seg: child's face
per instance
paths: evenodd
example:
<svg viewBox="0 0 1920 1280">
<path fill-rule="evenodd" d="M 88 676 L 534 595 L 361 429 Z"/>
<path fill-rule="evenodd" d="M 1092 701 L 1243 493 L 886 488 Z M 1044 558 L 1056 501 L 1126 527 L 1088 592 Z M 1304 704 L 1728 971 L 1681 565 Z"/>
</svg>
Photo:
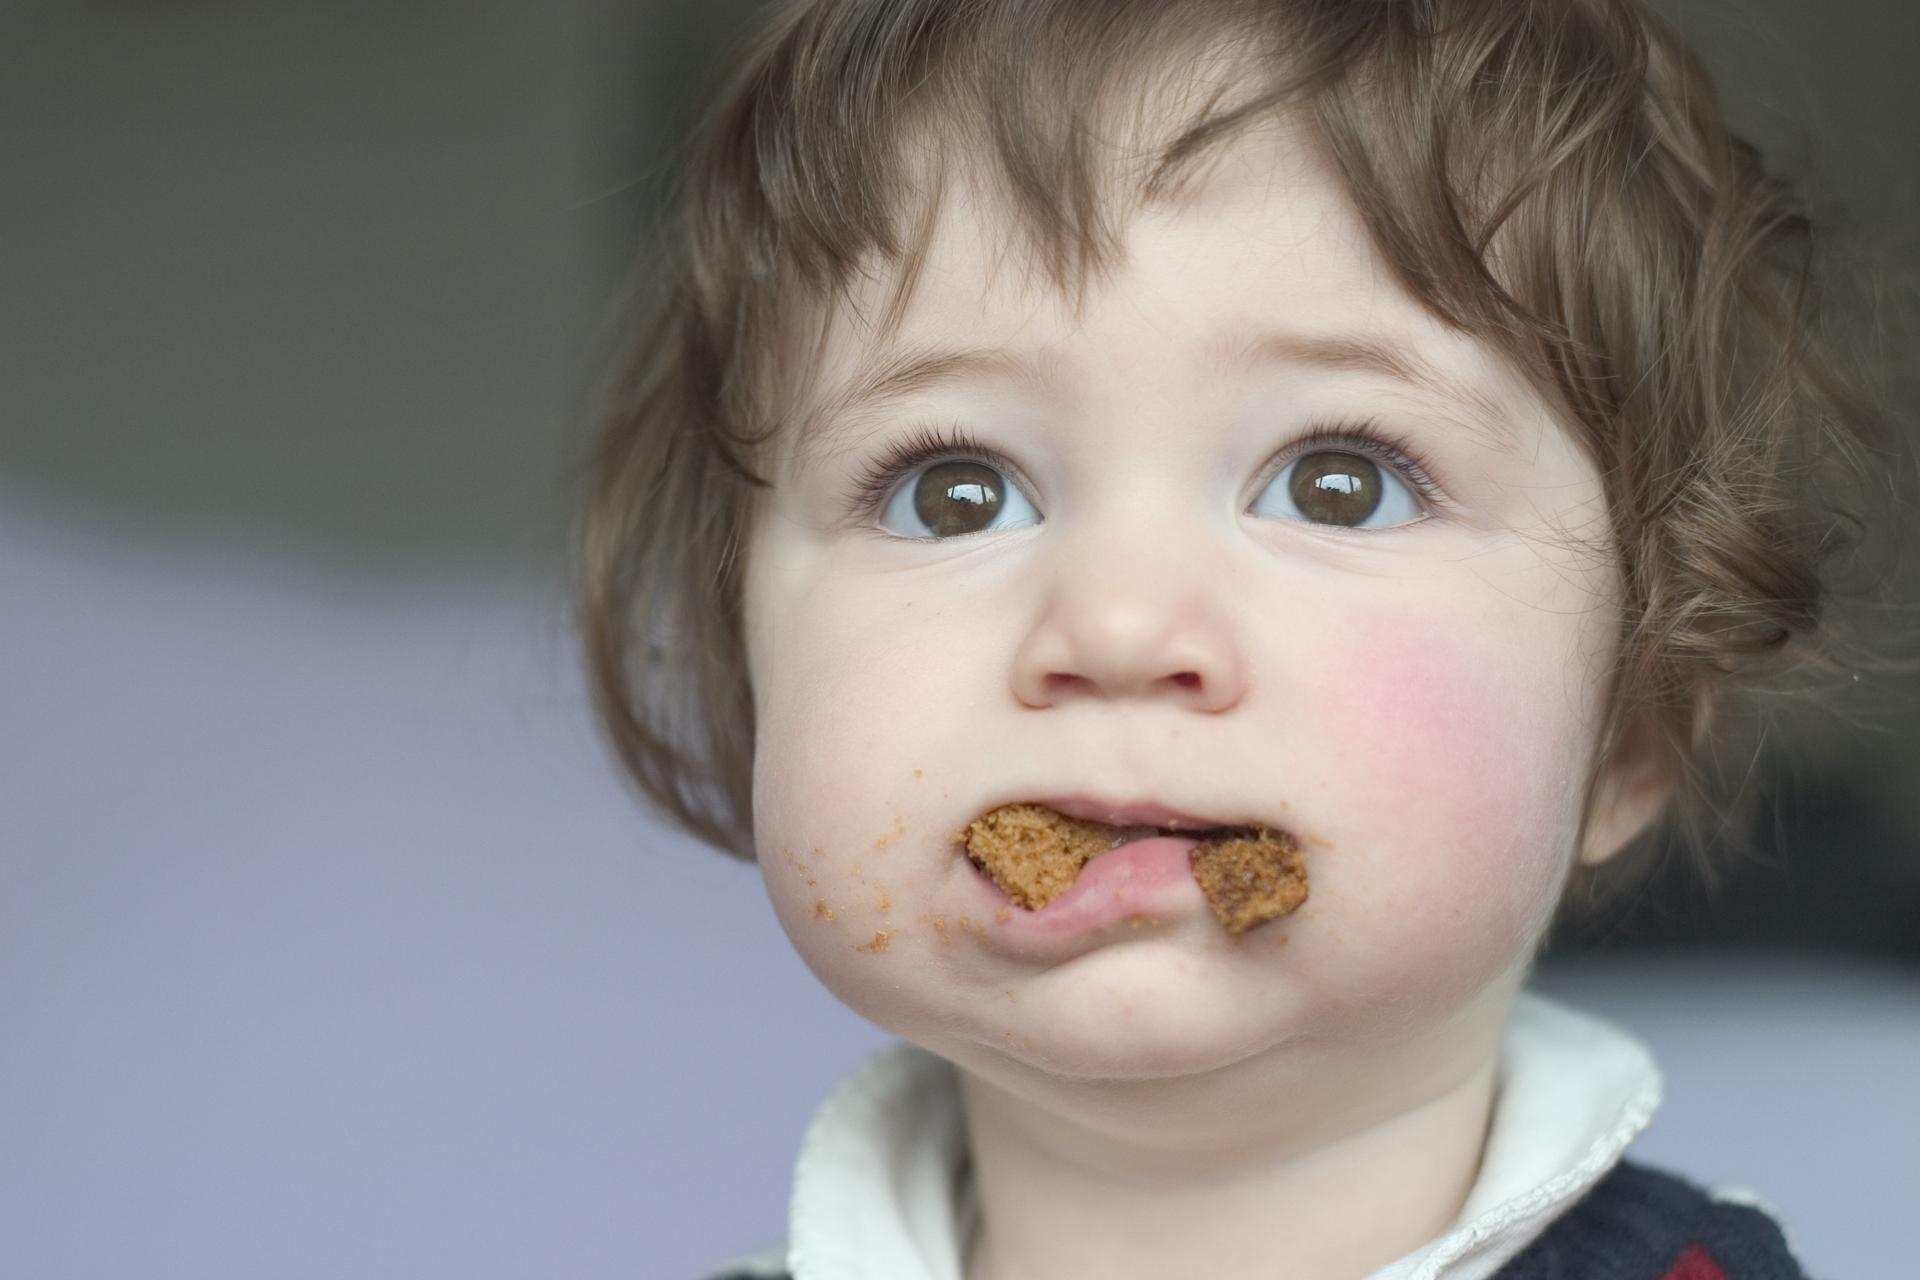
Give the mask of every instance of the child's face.
<svg viewBox="0 0 1920 1280">
<path fill-rule="evenodd" d="M 753 800 L 760 864 L 776 913 L 808 965 L 843 1001 L 880 1026 L 963 1064 L 991 1065 L 1000 1055 L 1095 1078 L 1200 1072 L 1281 1044 L 1395 1045 L 1497 1022 L 1548 920 L 1569 866 L 1618 613 L 1599 476 L 1538 398 L 1483 345 L 1446 329 L 1395 284 L 1337 185 L 1297 145 L 1277 134 L 1238 143 L 1182 210 L 1147 212 L 1130 227 L 1127 261 L 1091 295 L 1082 317 L 1001 251 L 1012 235 L 992 210 L 950 202 L 900 333 L 876 347 L 846 315 L 832 325 L 815 402 L 899 352 L 963 348 L 1045 359 L 1031 378 L 972 367 L 824 424 L 845 434 L 806 460 L 783 454 L 747 553 L 746 626 L 758 731 Z M 983 884 L 951 836 L 1000 804 L 1076 793 L 1218 817 L 1259 818 L 1296 834 L 1306 854 L 1312 897 L 1297 913 L 1230 940 L 1190 884 L 1133 922 L 1035 944 L 981 908 Z M 962 426 L 1014 467 L 949 464 L 917 503 L 915 485 L 941 462 L 912 467 L 870 512 L 849 509 L 854 481 L 919 426 Z M 1370 470 L 1315 444 L 1288 473 L 1271 466 L 1312 427 L 1371 425 L 1417 450 L 1440 497 L 1429 501 L 1387 461 Z M 996 485 L 997 511 L 976 505 Z"/>
</svg>

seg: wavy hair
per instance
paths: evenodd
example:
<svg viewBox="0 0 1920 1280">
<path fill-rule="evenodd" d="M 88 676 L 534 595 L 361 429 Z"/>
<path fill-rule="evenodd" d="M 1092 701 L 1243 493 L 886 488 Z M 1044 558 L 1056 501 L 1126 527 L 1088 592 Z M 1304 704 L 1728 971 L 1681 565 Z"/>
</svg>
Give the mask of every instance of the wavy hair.
<svg viewBox="0 0 1920 1280">
<path fill-rule="evenodd" d="M 1503 353 L 1556 406 L 1603 479 L 1625 608 L 1583 815 L 1624 735 L 1642 731 L 1675 789 L 1661 820 L 1603 868 L 1576 868 L 1565 899 L 1593 910 L 1642 880 L 1649 861 L 1677 842 L 1713 883 L 1717 856 L 1747 825 L 1756 709 L 1808 694 L 1787 677 L 1841 682 L 1874 660 L 1836 612 L 1834 570 L 1850 565 L 1895 510 L 1894 482 L 1910 465 L 1863 347 L 1834 327 L 1856 314 L 1816 262 L 1814 225 L 1802 201 L 1725 122 L 1709 77 L 1673 29 L 1635 0 L 802 0 L 769 7 L 708 85 L 682 152 L 625 359 L 609 378 L 576 528 L 576 609 L 598 718 L 633 784 L 672 824 L 727 854 L 751 860 L 752 711 L 741 625 L 742 549 L 764 479 L 758 460 L 789 425 L 780 409 L 797 331 L 880 266 L 899 282 L 880 328 L 896 323 L 927 247 L 942 172 L 990 184 L 1032 259 L 1070 296 L 1114 262 L 1127 202 L 1172 199 L 1199 162 L 1241 131 L 1285 112 L 1323 152 L 1400 283 L 1435 315 Z M 1134 170 L 1117 169 L 1101 137 L 1138 116 L 1145 86 L 1173 88 L 1174 126 Z"/>
</svg>

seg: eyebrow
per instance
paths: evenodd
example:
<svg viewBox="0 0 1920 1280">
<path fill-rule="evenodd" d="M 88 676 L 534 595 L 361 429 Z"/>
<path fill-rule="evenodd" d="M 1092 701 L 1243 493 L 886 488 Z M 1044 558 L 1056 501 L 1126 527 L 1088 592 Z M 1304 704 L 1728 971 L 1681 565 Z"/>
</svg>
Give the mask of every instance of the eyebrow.
<svg viewBox="0 0 1920 1280">
<path fill-rule="evenodd" d="M 862 370 L 806 414 L 799 423 L 794 453 L 798 461 L 830 458 L 848 446 L 859 413 L 914 394 L 965 381 L 997 381 L 1042 395 L 1056 386 L 1061 361 L 1055 352 L 1044 348 L 1027 351 L 992 348 L 953 349 L 921 345 L 909 347 Z"/>
<path fill-rule="evenodd" d="M 1056 389 L 1062 360 L 1053 349 L 948 348 L 919 345 L 906 348 L 863 369 L 804 416 L 798 430 L 794 456 L 801 461 L 830 457 L 848 446 L 860 414 L 921 392 L 968 381 L 997 382 L 1043 395 Z M 1382 377 L 1438 397 L 1466 412 L 1448 417 L 1496 452 L 1514 452 L 1518 442 L 1507 412 L 1489 392 L 1448 372 L 1408 345 L 1391 345 L 1370 334 L 1267 332 L 1248 337 L 1228 336 L 1209 344 L 1201 353 L 1207 369 L 1218 374 L 1243 373 L 1267 364 L 1295 364 L 1336 371 L 1351 371 Z"/>
</svg>

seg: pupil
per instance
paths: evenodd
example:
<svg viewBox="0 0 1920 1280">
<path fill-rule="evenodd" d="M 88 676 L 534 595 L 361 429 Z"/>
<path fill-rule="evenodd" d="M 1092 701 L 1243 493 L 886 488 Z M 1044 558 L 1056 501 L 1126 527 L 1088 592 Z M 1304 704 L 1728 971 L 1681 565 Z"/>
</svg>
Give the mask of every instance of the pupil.
<svg viewBox="0 0 1920 1280">
<path fill-rule="evenodd" d="M 1381 498 L 1379 470 L 1371 460 L 1347 452 L 1323 451 L 1306 456 L 1295 466 L 1290 485 L 1291 495 L 1298 509 L 1316 522 L 1345 526 L 1359 525 L 1378 508 Z"/>
<path fill-rule="evenodd" d="M 956 536 L 979 531 L 990 525 L 1002 503 L 998 476 L 990 469 L 973 462 L 959 460 L 940 463 L 925 471 L 915 486 L 914 505 L 915 513 L 937 537 Z"/>
</svg>

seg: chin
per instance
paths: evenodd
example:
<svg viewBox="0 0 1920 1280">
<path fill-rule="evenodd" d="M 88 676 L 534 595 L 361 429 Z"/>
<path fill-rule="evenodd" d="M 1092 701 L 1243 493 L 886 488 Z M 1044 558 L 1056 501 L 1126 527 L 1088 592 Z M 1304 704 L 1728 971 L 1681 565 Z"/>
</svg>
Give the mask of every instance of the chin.
<svg viewBox="0 0 1920 1280">
<path fill-rule="evenodd" d="M 1000 1052 L 1026 1067 L 1060 1079 L 1081 1082 L 1128 1083 L 1142 1084 L 1194 1078 L 1235 1065 L 1255 1053 L 1257 1047 L 1241 1043 L 1221 1044 L 1177 1034 L 1158 1035 L 1150 1028 L 1131 1028 L 1127 1033 L 1068 1041 L 1063 1037 L 1023 1037 L 1016 1043 L 1002 1046 Z"/>
<path fill-rule="evenodd" d="M 1250 1008 L 1242 1002 L 1209 999 L 1189 991 L 1168 991 L 1163 985 L 1118 991 L 1106 999 L 1083 989 L 1054 1007 L 1038 992 L 1024 993 L 1018 1010 L 1006 1009 L 1003 1023 L 984 1026 L 978 1036 L 981 1049 L 1065 1080 L 1140 1082 L 1192 1077 L 1228 1067 L 1272 1046 L 1285 1029 L 1268 1025 L 1267 1010 Z"/>
</svg>

